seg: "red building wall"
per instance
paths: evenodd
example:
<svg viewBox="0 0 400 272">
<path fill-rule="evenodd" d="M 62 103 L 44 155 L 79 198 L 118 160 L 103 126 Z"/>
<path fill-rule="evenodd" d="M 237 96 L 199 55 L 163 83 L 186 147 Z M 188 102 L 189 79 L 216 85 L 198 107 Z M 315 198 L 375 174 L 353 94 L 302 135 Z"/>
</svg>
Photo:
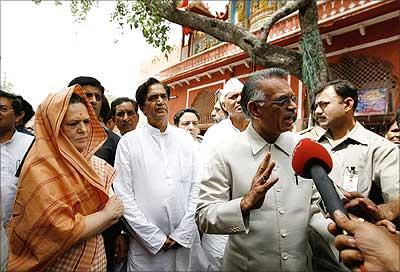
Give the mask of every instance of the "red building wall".
<svg viewBox="0 0 400 272">
<path fill-rule="evenodd" d="M 365 35 L 361 34 L 359 29 L 356 28 L 348 33 L 346 29 L 341 33 L 342 28 L 349 27 L 358 22 L 393 12 L 396 2 L 388 3 L 382 3 L 383 7 L 376 9 L 360 12 L 351 16 L 342 18 L 331 24 L 321 25 L 320 30 L 322 34 L 332 31 L 338 31 L 332 37 L 332 43 L 330 46 L 324 39 L 324 44 L 326 51 L 328 62 L 332 64 L 338 63 L 343 57 L 359 57 L 366 56 L 377 59 L 390 64 L 392 71 L 392 75 L 398 79 L 400 78 L 400 21 L 398 16 L 365 27 Z M 171 100 L 170 121 L 172 121 L 173 115 L 179 110 L 186 107 L 187 102 L 190 107 L 198 94 L 205 90 L 215 90 L 221 87 L 220 83 L 217 85 L 208 85 L 214 82 L 225 81 L 232 77 L 238 77 L 243 81 L 246 79 L 245 75 L 252 72 L 252 66 L 241 65 L 232 67 L 232 71 L 225 69 L 224 74 L 218 71 L 212 73 L 210 78 L 203 73 L 208 71 L 248 58 L 243 54 L 228 58 L 217 60 L 208 66 L 186 72 L 178 78 L 170 78 L 168 83 L 180 80 L 186 77 L 203 74 L 198 80 L 193 79 L 187 84 L 175 85 L 171 94 L 178 97 Z M 299 82 L 296 77 L 291 76 L 290 85 L 298 97 Z M 299 36 L 295 35 L 281 41 L 286 45 L 296 43 Z M 399 88 L 397 85 L 397 94 L 393 98 L 393 102 L 395 108 L 400 106 Z M 306 93 L 305 88 L 303 85 L 302 108 L 306 109 Z M 307 117 L 309 113 L 302 111 L 302 118 Z M 254 70 L 264 69 L 261 66 Z M 191 90 L 188 97 L 188 89 Z M 205 85 L 204 89 L 199 87 Z"/>
</svg>

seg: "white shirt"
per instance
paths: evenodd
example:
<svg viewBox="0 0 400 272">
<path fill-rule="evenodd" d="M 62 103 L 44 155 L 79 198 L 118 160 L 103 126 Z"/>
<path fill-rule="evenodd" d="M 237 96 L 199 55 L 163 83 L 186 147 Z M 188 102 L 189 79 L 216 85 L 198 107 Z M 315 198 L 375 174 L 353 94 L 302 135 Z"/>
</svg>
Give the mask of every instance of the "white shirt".
<svg viewBox="0 0 400 272">
<path fill-rule="evenodd" d="M 8 240 L 7 236 L 6 231 L 3 224 L 0 224 L 0 236 L 1 240 L 0 249 L 0 271 L 6 271 L 8 255 Z M 0 217 L 3 218 L 3 214 L 1 206 L 0 209 Z"/>
<path fill-rule="evenodd" d="M 209 128 L 204 135 L 203 140 L 201 144 L 203 149 L 205 148 L 210 151 L 214 151 L 217 146 L 226 139 L 228 139 L 233 136 L 238 134 L 241 131 L 233 125 L 231 120 L 229 116 L 228 118 L 223 120 L 217 124 L 214 125 Z"/>
<path fill-rule="evenodd" d="M 206 163 L 209 159 L 209 155 L 210 157 L 219 145 L 223 145 L 225 142 L 239 134 L 240 130 L 234 126 L 230 118 L 229 117 L 216 124 L 210 127 L 206 132 L 203 138 L 202 144 L 202 150 Z M 221 271 L 222 265 L 222 261 L 225 249 L 226 244 L 228 240 L 228 235 L 216 235 L 212 234 L 204 233 L 202 237 L 202 245 L 206 254 L 208 257 L 213 271 Z"/>
<path fill-rule="evenodd" d="M 18 182 L 18 178 L 15 176 L 20 164 L 22 161 L 26 152 L 34 138 L 33 136 L 29 135 L 16 131 L 15 132 L 10 140 L 4 143 L 0 144 L 0 151 L 1 173 L 1 198 L 4 214 L 2 223 L 5 224 L 9 221 L 12 213 Z"/>
<path fill-rule="evenodd" d="M 195 221 L 195 211 L 197 203 L 202 169 L 199 159 L 199 155 L 192 138 L 186 131 L 169 125 L 164 133 L 146 123 L 145 126 L 125 134 L 120 140 L 116 154 L 115 167 L 117 171 L 117 177 L 114 183 L 115 191 L 124 203 L 125 211 L 124 216 L 135 232 L 135 239 L 130 239 L 128 262 L 128 270 L 160 270 L 156 256 L 168 254 L 160 251 L 168 235 L 185 248 L 189 249 L 193 247 L 195 242 L 200 246 L 198 230 Z M 183 266 L 173 263 L 178 262 L 178 253 L 175 260 L 168 259 L 162 268 L 175 270 Z M 134 256 L 135 261 L 129 262 L 129 256 Z M 188 270 L 192 267 L 184 267 L 180 269 Z M 179 252 L 180 248 L 170 252 Z M 140 267 L 140 262 L 147 264 Z"/>
</svg>

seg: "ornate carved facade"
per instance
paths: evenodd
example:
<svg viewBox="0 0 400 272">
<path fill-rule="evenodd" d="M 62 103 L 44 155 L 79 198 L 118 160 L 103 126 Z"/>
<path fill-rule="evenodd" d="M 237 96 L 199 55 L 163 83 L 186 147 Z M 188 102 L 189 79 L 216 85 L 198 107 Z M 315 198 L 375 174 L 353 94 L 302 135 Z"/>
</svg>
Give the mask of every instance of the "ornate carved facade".
<svg viewBox="0 0 400 272">
<path fill-rule="evenodd" d="M 373 0 L 326 0 L 318 2 L 319 25 L 325 48 L 326 55 L 335 77 L 347 79 L 351 81 L 364 92 L 370 90 L 378 94 L 374 89 L 385 89 L 385 96 L 387 100 L 384 113 L 373 113 L 366 115 L 360 115 L 359 119 L 367 125 L 386 121 L 393 115 L 393 111 L 400 105 L 399 85 L 400 69 L 400 27 L 398 0 L 377 1 Z M 161 79 L 171 87 L 172 95 L 176 98 L 171 101 L 171 114 L 185 107 L 197 106 L 201 110 L 202 116 L 201 120 L 203 128 L 209 126 L 212 105 L 210 101 L 210 94 L 223 86 L 230 77 L 237 77 L 243 81 L 253 72 L 264 68 L 252 65 L 251 60 L 241 49 L 232 44 L 216 42 L 207 35 L 200 33 L 194 33 L 191 42 L 187 44 L 188 54 L 178 63 L 160 72 Z M 247 1 L 237 0 L 230 0 L 229 13 L 226 17 L 231 23 L 241 24 L 252 32 L 257 33 L 267 18 L 282 5 L 284 1 L 251 0 Z M 299 17 L 296 13 L 288 16 L 279 21 L 272 27 L 268 40 L 273 45 L 297 48 L 300 35 Z M 303 124 L 307 124 L 308 113 L 304 110 L 305 104 L 306 90 L 301 81 L 291 75 L 288 79 L 299 100 L 298 129 L 302 129 Z M 378 132 L 384 128 L 374 129 Z"/>
</svg>

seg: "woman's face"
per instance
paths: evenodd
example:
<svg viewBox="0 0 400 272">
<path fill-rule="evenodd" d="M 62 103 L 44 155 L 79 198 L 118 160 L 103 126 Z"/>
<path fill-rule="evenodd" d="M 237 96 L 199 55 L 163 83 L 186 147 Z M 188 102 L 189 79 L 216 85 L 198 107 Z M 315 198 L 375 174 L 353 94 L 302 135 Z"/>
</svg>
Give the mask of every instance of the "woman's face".
<svg viewBox="0 0 400 272">
<path fill-rule="evenodd" d="M 388 131 L 385 136 L 388 140 L 396 144 L 400 145 L 400 129 L 395 121 L 390 127 Z"/>
<path fill-rule="evenodd" d="M 85 105 L 81 103 L 75 103 L 69 105 L 61 125 L 61 130 L 64 134 L 71 142 L 74 147 L 80 152 L 82 153 L 89 144 L 89 137 L 91 128 L 90 123 L 90 117 L 87 109 Z"/>
</svg>

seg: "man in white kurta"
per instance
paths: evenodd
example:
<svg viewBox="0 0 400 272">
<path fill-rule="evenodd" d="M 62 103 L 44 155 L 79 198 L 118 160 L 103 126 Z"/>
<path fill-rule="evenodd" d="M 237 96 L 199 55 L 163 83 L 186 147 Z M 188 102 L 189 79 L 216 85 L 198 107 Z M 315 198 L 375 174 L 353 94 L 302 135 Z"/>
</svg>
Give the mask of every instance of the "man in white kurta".
<svg viewBox="0 0 400 272">
<path fill-rule="evenodd" d="M 129 236 L 128 271 L 201 271 L 206 269 L 207 261 L 201 248 L 198 230 L 195 221 L 195 213 L 198 197 L 201 168 L 197 150 L 190 134 L 183 130 L 172 126 L 168 124 L 168 95 L 164 87 L 154 79 L 149 79 L 138 89 L 136 97 L 138 104 L 147 117 L 149 124 L 127 133 L 121 138 L 117 150 L 115 165 L 117 176 L 114 186 L 117 195 L 123 200 L 125 208 L 125 218 L 134 232 L 134 236 Z"/>
<path fill-rule="evenodd" d="M 240 104 L 240 96 L 242 91 L 243 85 L 237 78 L 232 78 L 226 82 L 223 89 L 220 92 L 219 99 L 224 110 L 228 113 L 228 117 L 220 122 L 210 127 L 206 132 L 203 138 L 202 144 L 202 148 L 208 151 L 214 151 L 215 147 L 224 142 L 224 140 L 228 139 L 240 132 L 245 130 L 249 122 L 242 110 Z"/>
<path fill-rule="evenodd" d="M 219 99 L 223 108 L 228 114 L 228 118 L 210 127 L 205 134 L 201 146 L 201 151 L 206 162 L 208 157 L 212 155 L 216 148 L 220 145 L 224 145 L 226 141 L 237 135 L 246 128 L 249 122 L 242 110 L 240 104 L 240 96 L 242 91 L 243 85 L 237 78 L 232 78 L 225 83 L 224 87 L 220 92 Z M 204 233 L 202 237 L 202 244 L 204 251 L 210 262 L 210 270 L 215 271 L 221 271 L 225 247 L 228 239 L 228 235 L 217 235 Z"/>
<path fill-rule="evenodd" d="M 24 116 L 21 114 L 22 106 L 22 101 L 15 95 L 0 91 L 0 164 L 1 168 L 0 175 L 0 198 L 3 211 L 3 216 L 1 222 L 4 226 L 5 230 L 12 213 L 19 179 L 16 176 L 17 171 L 29 147 L 34 139 L 34 137 L 17 131 L 14 125 Z"/>
</svg>

